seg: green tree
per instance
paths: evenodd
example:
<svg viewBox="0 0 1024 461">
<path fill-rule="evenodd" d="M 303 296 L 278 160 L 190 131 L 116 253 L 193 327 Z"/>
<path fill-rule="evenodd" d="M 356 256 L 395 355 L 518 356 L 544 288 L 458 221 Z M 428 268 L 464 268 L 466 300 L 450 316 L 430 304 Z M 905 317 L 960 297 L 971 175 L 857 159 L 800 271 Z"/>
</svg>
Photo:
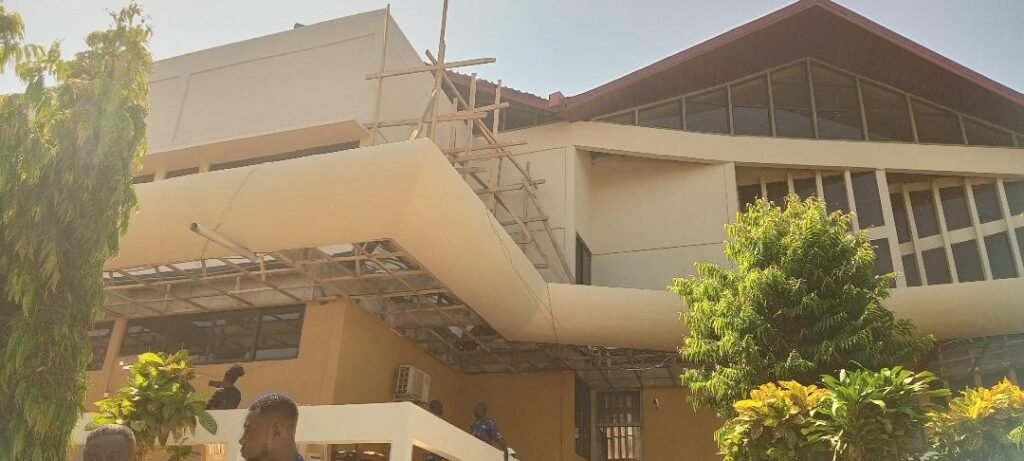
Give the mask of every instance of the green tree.
<svg viewBox="0 0 1024 461">
<path fill-rule="evenodd" d="M 187 351 L 180 351 L 172 355 L 151 352 L 140 355 L 137 362 L 131 368 L 127 383 L 111 396 L 98 402 L 99 411 L 87 429 L 107 424 L 120 424 L 130 427 L 136 436 L 136 459 L 143 459 L 158 446 L 164 446 L 173 459 L 182 459 L 192 451 L 187 447 L 173 446 L 167 447 L 168 440 L 173 440 L 181 445 L 194 433 L 197 423 L 212 434 L 217 432 L 217 423 L 206 410 L 206 403 L 191 383 L 197 377 Z"/>
<path fill-rule="evenodd" d="M 135 201 L 130 171 L 144 153 L 148 90 L 147 79 L 152 60 L 147 45 L 150 33 L 136 4 L 112 14 L 112 27 L 88 35 L 86 50 L 69 59 L 62 58 L 58 43 L 47 47 L 23 44 L 24 24 L 19 15 L 0 6 L 0 72 L 14 71 L 25 85 L 25 92 L 0 96 L 0 339 L 0 459 L 63 460 L 71 431 L 81 412 L 85 388 L 84 370 L 91 357 L 86 332 L 103 299 L 101 272 L 104 262 L 115 253 Z"/>
<path fill-rule="evenodd" d="M 733 403 L 745 397 L 756 385 L 776 381 L 813 382 L 844 367 L 880 368 L 913 361 L 932 347 L 932 337 L 916 338 L 911 322 L 897 319 L 882 305 L 897 274 L 874 275 L 875 255 L 865 232 L 848 233 L 852 214 L 827 213 L 824 202 L 814 197 L 804 202 L 790 196 L 785 211 L 762 199 L 738 216 L 738 222 L 726 226 L 725 254 L 734 267 L 728 268 L 706 262 L 696 263 L 696 276 L 675 279 L 671 288 L 689 306 L 682 319 L 689 332 L 681 352 L 689 365 L 681 379 L 690 389 L 694 406 L 712 408 L 725 417 L 733 414 Z"/>
<path fill-rule="evenodd" d="M 933 412 L 929 425 L 930 437 L 938 455 L 936 459 L 943 461 L 1007 461 L 1024 459 L 1024 392 L 1017 386 L 1005 380 L 990 388 L 966 389 L 950 402 L 948 411 Z"/>
</svg>

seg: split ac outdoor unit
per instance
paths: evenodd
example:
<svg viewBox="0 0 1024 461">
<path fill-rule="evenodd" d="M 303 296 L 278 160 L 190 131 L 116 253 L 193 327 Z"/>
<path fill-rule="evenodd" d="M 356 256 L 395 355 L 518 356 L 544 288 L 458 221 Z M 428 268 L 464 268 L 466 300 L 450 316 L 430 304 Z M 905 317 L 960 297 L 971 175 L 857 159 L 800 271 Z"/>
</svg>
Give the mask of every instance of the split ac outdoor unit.
<svg viewBox="0 0 1024 461">
<path fill-rule="evenodd" d="M 431 381 L 430 375 L 423 371 L 411 365 L 401 365 L 398 369 L 396 383 L 394 400 L 399 401 L 411 401 L 419 403 L 427 403 L 429 399 L 429 393 Z"/>
</svg>

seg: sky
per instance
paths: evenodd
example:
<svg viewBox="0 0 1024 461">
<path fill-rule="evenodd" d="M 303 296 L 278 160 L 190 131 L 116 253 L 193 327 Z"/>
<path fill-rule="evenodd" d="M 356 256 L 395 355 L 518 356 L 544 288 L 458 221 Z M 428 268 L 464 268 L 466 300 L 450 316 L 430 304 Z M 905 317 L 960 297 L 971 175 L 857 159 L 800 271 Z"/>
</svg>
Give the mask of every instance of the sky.
<svg viewBox="0 0 1024 461">
<path fill-rule="evenodd" d="M 448 60 L 494 57 L 497 63 L 469 68 L 488 80 L 502 79 L 507 86 L 545 96 L 558 90 L 570 97 L 607 82 L 785 6 L 788 0 L 450 0 L 447 41 Z M 840 4 L 994 80 L 1024 93 L 1024 0 L 838 0 Z M 309 24 L 385 7 L 387 0 L 141 0 L 154 31 L 151 47 L 156 60 L 290 29 L 295 22 Z M 86 33 L 109 25 L 108 11 L 120 9 L 129 0 L 0 0 L 8 9 L 18 11 L 25 18 L 27 41 L 44 44 L 59 39 L 66 54 L 81 50 Z M 437 49 L 442 0 L 391 0 L 392 13 L 403 32 L 420 52 Z M 20 90 L 22 85 L 9 75 L 0 75 L 0 94 Z"/>
</svg>

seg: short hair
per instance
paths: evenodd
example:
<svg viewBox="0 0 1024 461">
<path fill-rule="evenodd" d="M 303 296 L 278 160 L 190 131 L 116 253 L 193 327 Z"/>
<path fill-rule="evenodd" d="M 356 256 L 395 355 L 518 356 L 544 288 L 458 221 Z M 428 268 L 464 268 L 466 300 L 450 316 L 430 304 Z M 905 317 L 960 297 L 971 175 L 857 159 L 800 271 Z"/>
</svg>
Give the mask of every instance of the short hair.
<svg viewBox="0 0 1024 461">
<path fill-rule="evenodd" d="M 298 419 L 298 409 L 296 403 L 290 398 L 277 392 L 273 392 L 262 396 L 253 401 L 249 407 L 249 412 L 258 415 L 269 415 L 284 419 L 293 431 L 296 427 Z"/>
<path fill-rule="evenodd" d="M 225 380 L 236 379 L 240 377 L 245 375 L 245 371 L 243 367 L 239 364 L 233 364 L 227 371 L 226 369 L 224 376 Z"/>
<path fill-rule="evenodd" d="M 126 426 L 117 424 L 108 424 L 99 427 L 89 433 L 86 439 L 86 443 L 96 438 L 115 435 L 123 437 L 129 441 L 132 447 L 134 447 L 136 443 L 135 436 L 132 430 Z"/>
</svg>

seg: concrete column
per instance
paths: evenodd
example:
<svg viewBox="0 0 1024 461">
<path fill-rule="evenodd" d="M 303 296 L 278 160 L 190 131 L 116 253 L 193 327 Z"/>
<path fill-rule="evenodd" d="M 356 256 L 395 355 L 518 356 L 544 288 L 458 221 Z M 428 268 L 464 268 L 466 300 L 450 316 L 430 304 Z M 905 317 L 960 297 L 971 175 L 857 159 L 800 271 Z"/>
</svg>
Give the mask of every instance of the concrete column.
<svg viewBox="0 0 1024 461">
<path fill-rule="evenodd" d="M 411 440 L 404 435 L 391 441 L 389 461 L 411 461 L 413 453 L 413 445 Z"/>
</svg>

